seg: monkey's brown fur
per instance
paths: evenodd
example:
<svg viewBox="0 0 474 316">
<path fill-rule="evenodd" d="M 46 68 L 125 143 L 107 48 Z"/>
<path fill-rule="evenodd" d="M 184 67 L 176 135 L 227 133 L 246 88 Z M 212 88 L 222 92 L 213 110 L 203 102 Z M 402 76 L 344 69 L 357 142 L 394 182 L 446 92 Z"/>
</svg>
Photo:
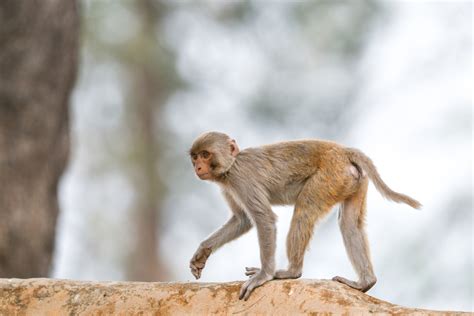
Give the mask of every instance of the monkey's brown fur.
<svg viewBox="0 0 474 316">
<path fill-rule="evenodd" d="M 392 201 L 405 203 L 415 208 L 420 208 L 421 204 L 408 196 L 391 190 L 382 180 L 370 158 L 357 149 L 349 148 L 329 141 L 307 140 L 283 142 L 239 151 L 237 144 L 225 134 L 216 132 L 208 132 L 198 137 L 193 144 L 190 153 L 196 173 L 201 179 L 215 181 L 220 185 L 233 214 L 230 220 L 210 237 L 203 241 L 191 260 L 190 265 L 193 274 L 199 278 L 206 261 L 212 252 L 221 246 L 245 233 L 255 224 L 260 246 L 261 268 L 246 268 L 246 275 L 252 277 L 242 286 L 240 297 L 246 299 L 255 288 L 272 279 L 297 278 L 301 276 L 305 251 L 312 236 L 315 223 L 322 219 L 336 203 L 340 203 L 339 224 L 348 256 L 359 277 L 357 282 L 338 277 L 333 279 L 365 292 L 375 284 L 376 280 L 370 259 L 369 248 L 364 228 L 368 179 L 372 180 L 375 186 L 382 195 Z M 271 209 L 271 205 L 289 205 L 294 203 L 295 207 L 287 240 L 288 269 L 275 271 L 276 225 L 276 217 Z"/>
</svg>

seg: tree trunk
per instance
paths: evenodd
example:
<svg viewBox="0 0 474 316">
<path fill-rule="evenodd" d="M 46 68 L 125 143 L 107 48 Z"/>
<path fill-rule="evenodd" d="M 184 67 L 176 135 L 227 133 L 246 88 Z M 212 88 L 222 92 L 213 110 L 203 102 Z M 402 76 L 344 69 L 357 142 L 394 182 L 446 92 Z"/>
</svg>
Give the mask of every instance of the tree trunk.
<svg viewBox="0 0 474 316">
<path fill-rule="evenodd" d="M 77 64 L 79 20 L 77 3 L 72 0 L 23 1 L 11 0 L 1 0 L 0 5 L 0 277 L 29 277 L 46 276 L 49 272 L 54 246 L 55 228 L 58 211 L 57 190 L 58 182 L 66 164 L 69 148 L 68 121 L 68 102 L 77 72 Z"/>
<path fill-rule="evenodd" d="M 169 273 L 163 260 L 158 256 L 159 250 L 157 235 L 157 229 L 159 225 L 161 209 L 160 201 L 162 197 L 163 185 L 156 173 L 156 163 L 160 149 L 160 145 L 155 135 L 160 126 L 155 114 L 160 108 L 163 101 L 169 90 L 161 78 L 162 70 L 152 66 L 158 57 L 154 33 L 155 27 L 159 25 L 161 13 L 164 8 L 152 1 L 136 1 L 133 6 L 140 17 L 140 25 L 141 29 L 137 37 L 144 39 L 136 43 L 149 42 L 153 44 L 138 49 L 134 60 L 126 59 L 125 63 L 128 67 L 128 77 L 131 83 L 131 89 L 128 93 L 128 115 L 129 123 L 133 128 L 132 136 L 133 144 L 130 149 L 137 153 L 131 163 L 134 165 L 132 179 L 136 190 L 130 225 L 135 230 L 133 247 L 126 263 L 126 279 L 136 281 L 162 281 L 167 279 Z M 156 6 L 160 6 L 161 11 Z"/>
</svg>

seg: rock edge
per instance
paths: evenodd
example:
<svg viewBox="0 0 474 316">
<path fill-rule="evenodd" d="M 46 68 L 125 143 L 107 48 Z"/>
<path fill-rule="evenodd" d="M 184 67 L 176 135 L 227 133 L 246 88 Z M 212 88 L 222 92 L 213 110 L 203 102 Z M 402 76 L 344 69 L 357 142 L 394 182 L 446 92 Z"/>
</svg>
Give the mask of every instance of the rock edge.
<svg viewBox="0 0 474 316">
<path fill-rule="evenodd" d="M 255 290 L 248 301 L 238 301 L 238 294 L 242 282 L 216 283 L 109 282 L 96 282 L 50 279 L 0 279 L 0 315 L 120 315 L 203 315 L 218 314 L 230 315 L 263 314 L 280 315 L 317 314 L 321 313 L 359 315 L 377 314 L 444 315 L 471 315 L 470 313 L 458 312 L 436 311 L 408 308 L 392 304 L 375 298 L 333 281 L 325 280 L 274 280 Z"/>
</svg>

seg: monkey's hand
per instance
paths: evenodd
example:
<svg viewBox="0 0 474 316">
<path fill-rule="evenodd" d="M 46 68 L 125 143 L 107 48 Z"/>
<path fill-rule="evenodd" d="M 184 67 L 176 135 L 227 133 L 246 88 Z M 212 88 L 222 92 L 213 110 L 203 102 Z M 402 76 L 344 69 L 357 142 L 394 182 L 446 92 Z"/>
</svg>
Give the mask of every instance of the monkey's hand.
<svg viewBox="0 0 474 316">
<path fill-rule="evenodd" d="M 246 301 L 249 297 L 252 291 L 256 288 L 262 285 L 268 281 L 273 279 L 273 275 L 271 275 L 261 270 L 260 270 L 248 279 L 242 286 L 240 291 L 239 300 L 243 299 Z"/>
<path fill-rule="evenodd" d="M 192 273 L 196 279 L 199 279 L 202 271 L 205 266 L 205 264 L 213 249 L 200 246 L 191 259 L 189 267 L 190 267 Z"/>
</svg>

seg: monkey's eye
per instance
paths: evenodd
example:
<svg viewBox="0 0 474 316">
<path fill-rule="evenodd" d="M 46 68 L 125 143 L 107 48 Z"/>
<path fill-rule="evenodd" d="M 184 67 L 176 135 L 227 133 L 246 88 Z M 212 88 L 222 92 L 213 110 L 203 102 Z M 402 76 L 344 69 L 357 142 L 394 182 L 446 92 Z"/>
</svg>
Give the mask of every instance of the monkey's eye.
<svg viewBox="0 0 474 316">
<path fill-rule="evenodd" d="M 206 151 L 203 151 L 201 154 L 202 158 L 207 159 L 210 157 L 210 153 Z"/>
<path fill-rule="evenodd" d="M 197 160 L 198 156 L 197 154 L 191 154 L 191 158 L 193 161 Z"/>
</svg>

